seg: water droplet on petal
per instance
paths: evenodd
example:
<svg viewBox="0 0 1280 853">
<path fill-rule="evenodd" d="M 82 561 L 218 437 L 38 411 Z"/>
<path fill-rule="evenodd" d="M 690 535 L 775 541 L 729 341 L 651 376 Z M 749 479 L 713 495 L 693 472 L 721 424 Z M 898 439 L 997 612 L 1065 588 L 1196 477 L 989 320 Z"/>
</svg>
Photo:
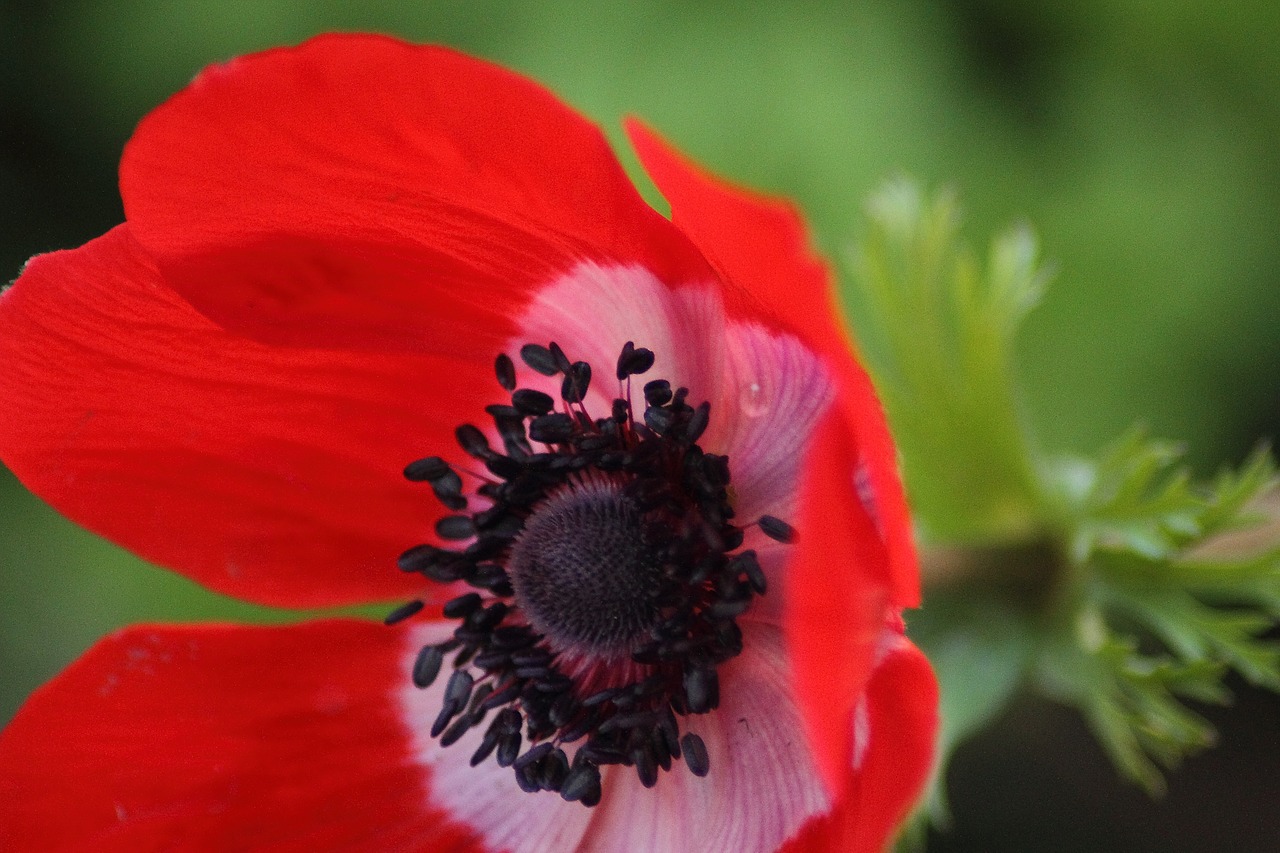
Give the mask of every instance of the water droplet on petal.
<svg viewBox="0 0 1280 853">
<path fill-rule="evenodd" d="M 754 381 L 743 385 L 739 395 L 740 408 L 748 418 L 759 418 L 765 414 L 767 407 L 767 401 L 766 396 L 760 384 Z"/>
</svg>

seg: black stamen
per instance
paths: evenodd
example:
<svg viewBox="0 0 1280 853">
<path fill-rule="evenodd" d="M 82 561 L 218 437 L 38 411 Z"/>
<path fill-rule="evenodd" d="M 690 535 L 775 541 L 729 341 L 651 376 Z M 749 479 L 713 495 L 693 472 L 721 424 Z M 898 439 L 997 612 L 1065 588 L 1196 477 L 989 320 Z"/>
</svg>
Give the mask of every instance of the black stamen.
<svg viewBox="0 0 1280 853">
<path fill-rule="evenodd" d="M 384 624 L 391 626 L 411 617 L 421 611 L 424 606 L 424 602 L 420 600 L 413 600 L 397 607 L 390 612 L 384 619 Z"/>
<path fill-rule="evenodd" d="M 494 456 L 485 460 L 485 466 L 488 471 L 501 479 L 508 480 L 518 477 L 525 467 L 520 460 L 507 456 Z"/>
<path fill-rule="evenodd" d="M 519 786 L 525 793 L 535 793 L 540 790 L 540 786 L 537 776 L 537 767 L 525 765 L 514 768 L 514 775 Z"/>
<path fill-rule="evenodd" d="M 697 442 L 709 424 L 710 404 L 704 401 L 694 411 L 684 429 L 683 441 L 688 444 L 693 444 Z"/>
<path fill-rule="evenodd" d="M 460 669 L 454 671 L 447 683 L 444 700 L 446 707 L 455 706 L 460 709 L 465 706 L 473 686 L 473 678 L 467 670 Z"/>
<path fill-rule="evenodd" d="M 442 614 L 447 618 L 465 618 L 478 609 L 483 600 L 479 593 L 470 592 L 450 600 L 442 607 Z"/>
<path fill-rule="evenodd" d="M 564 373 L 570 371 L 571 363 L 559 345 L 552 341 L 548 346 L 548 350 L 554 362 L 559 373 Z"/>
<path fill-rule="evenodd" d="M 451 721 L 460 709 L 449 703 L 445 702 L 442 706 L 430 729 L 430 734 L 432 738 L 439 737 L 449 725 Z"/>
<path fill-rule="evenodd" d="M 405 479 L 415 482 L 425 482 L 434 480 L 447 474 L 450 470 L 448 464 L 438 456 L 433 456 L 417 460 L 408 464 L 402 472 Z"/>
<path fill-rule="evenodd" d="M 730 566 L 738 573 L 745 576 L 756 594 L 763 595 L 767 592 L 767 579 L 758 561 L 755 550 L 747 550 L 737 555 L 730 560 Z"/>
<path fill-rule="evenodd" d="M 540 787 L 544 790 L 559 791 L 570 771 L 570 766 L 566 755 L 563 750 L 556 748 L 541 760 L 539 779 Z"/>
<path fill-rule="evenodd" d="M 429 544 L 423 544 L 408 549 L 400 555 L 397 562 L 400 569 L 406 572 L 420 572 L 431 566 L 435 565 L 440 559 L 441 549 Z"/>
<path fill-rule="evenodd" d="M 449 540 L 464 540 L 475 536 L 476 532 L 475 526 L 471 517 L 464 515 L 444 516 L 436 522 L 435 527 L 437 533 L 441 538 Z"/>
<path fill-rule="evenodd" d="M 570 802 L 584 799 L 591 790 L 599 790 L 601 781 L 598 767 L 588 763 L 581 763 L 572 768 L 563 782 L 560 791 L 562 798 Z"/>
<path fill-rule="evenodd" d="M 681 739 L 682 752 L 686 763 L 693 774 L 699 777 L 705 777 L 709 771 L 709 759 L 704 742 L 697 734 L 688 731 Z"/>
<path fill-rule="evenodd" d="M 645 373 L 653 366 L 655 359 L 654 353 L 646 348 L 636 348 L 633 342 L 628 341 L 624 346 L 618 360 L 616 369 L 617 377 L 621 382 L 631 376 Z"/>
<path fill-rule="evenodd" d="M 491 725 L 482 738 L 481 744 L 473 754 L 470 760 L 470 765 L 473 767 L 477 766 L 489 757 L 497 746 L 499 742 L 499 736 L 492 725 Z"/>
<path fill-rule="evenodd" d="M 562 398 L 568 403 L 580 403 L 586 395 L 591 379 L 591 369 L 589 364 L 579 361 L 572 364 L 566 372 L 562 382 L 561 393 Z"/>
<path fill-rule="evenodd" d="M 643 391 L 646 402 L 649 406 L 662 406 L 669 402 L 672 398 L 671 385 L 666 379 L 650 381 L 645 385 Z"/>
<path fill-rule="evenodd" d="M 557 444 L 567 442 L 573 435 L 575 431 L 575 425 L 573 419 L 567 415 L 559 413 L 554 413 L 534 418 L 529 427 L 529 438 L 547 444 Z"/>
<path fill-rule="evenodd" d="M 648 743 L 644 743 L 632 750 L 631 757 L 642 785 L 646 788 L 651 788 L 657 783 L 658 765 Z"/>
<path fill-rule="evenodd" d="M 555 748 L 553 743 L 545 742 L 532 747 L 527 751 L 515 760 L 514 765 L 517 769 L 526 767 L 539 761 L 545 756 L 549 754 Z"/>
<path fill-rule="evenodd" d="M 499 383 L 506 391 L 511 392 L 515 390 L 516 386 L 516 377 L 514 364 L 511 358 L 504 353 L 500 353 L 495 360 L 495 372 Z"/>
<path fill-rule="evenodd" d="M 513 765 L 518 756 L 522 740 L 520 732 L 517 730 L 513 732 L 505 732 L 500 735 L 496 757 L 497 764 L 501 767 L 508 767 Z"/>
<path fill-rule="evenodd" d="M 438 675 L 444 658 L 444 651 L 434 644 L 422 647 L 417 656 L 412 671 L 412 680 L 416 687 L 425 688 L 431 685 Z"/>
<path fill-rule="evenodd" d="M 773 516 L 765 515 L 759 519 L 759 526 L 766 535 L 775 540 L 784 543 L 792 543 L 795 539 L 795 530 L 791 525 Z"/>
<path fill-rule="evenodd" d="M 513 406 L 526 416 L 538 416 L 548 414 L 554 407 L 554 401 L 551 396 L 540 391 L 529 389 L 519 389 L 514 392 L 512 398 Z"/>
<path fill-rule="evenodd" d="M 448 469 L 442 474 L 433 478 L 429 481 L 435 495 L 440 502 L 450 509 L 457 510 L 465 509 L 467 505 L 467 499 L 461 495 L 462 483 L 460 476 L 453 469 Z"/>
<path fill-rule="evenodd" d="M 519 713 L 513 709 L 508 708 L 501 712 L 497 717 L 495 721 L 500 733 L 505 734 L 519 733 L 523 723 Z"/>
<path fill-rule="evenodd" d="M 718 678 L 715 670 L 711 668 L 696 667 L 686 671 L 684 677 L 685 696 L 689 709 L 693 713 L 704 713 L 718 707 Z"/>
<path fill-rule="evenodd" d="M 473 720 L 469 716 L 465 715 L 455 720 L 440 736 L 440 744 L 445 747 L 449 746 L 457 742 L 467 732 L 471 729 L 474 724 Z"/>
<path fill-rule="evenodd" d="M 676 414 L 673 410 L 654 406 L 650 406 L 644 413 L 644 419 L 647 426 L 660 436 L 667 433 L 676 420 Z"/>
<path fill-rule="evenodd" d="M 545 376 L 554 376 L 561 372 L 556 360 L 548 348 L 535 344 L 530 343 L 523 346 L 520 351 L 521 358 L 533 370 Z"/>
<path fill-rule="evenodd" d="M 482 459 L 487 457 L 491 452 L 488 441 L 482 432 L 472 424 L 462 424 L 455 431 L 455 436 L 461 448 L 469 455 Z"/>
</svg>

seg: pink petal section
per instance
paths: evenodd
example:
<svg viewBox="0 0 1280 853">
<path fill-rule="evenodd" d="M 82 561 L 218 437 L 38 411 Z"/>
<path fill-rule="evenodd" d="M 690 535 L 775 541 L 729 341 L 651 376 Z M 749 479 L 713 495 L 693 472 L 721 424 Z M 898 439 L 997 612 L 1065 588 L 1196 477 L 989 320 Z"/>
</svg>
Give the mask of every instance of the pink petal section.
<svg viewBox="0 0 1280 853">
<path fill-rule="evenodd" d="M 790 676 L 779 630 L 768 625 L 751 625 L 743 654 L 721 667 L 722 703 L 715 713 L 680 718 L 682 729 L 697 733 L 707 746 L 711 770 L 706 778 L 697 778 L 679 763 L 661 777 L 653 789 L 644 789 L 631 768 L 611 768 L 604 781 L 605 793 L 581 850 L 649 853 L 727 853 L 774 850 L 812 816 L 826 812 L 830 805 L 805 742 L 790 683 Z"/>
<path fill-rule="evenodd" d="M 396 699 L 405 675 L 399 665 L 405 636 L 374 622 L 328 621 L 278 628 L 139 626 L 108 637 L 34 695 L 0 736 L 0 849 L 108 853 L 169 850 L 245 850 L 302 853 L 319 850 L 382 851 L 392 850 L 479 851 L 475 838 L 444 811 L 430 807 L 425 796 L 430 776 L 415 760 Z"/>
<path fill-rule="evenodd" d="M 707 435 L 707 444 L 729 454 L 739 523 L 749 523 L 768 513 L 784 519 L 795 517 L 798 484 L 805 455 L 813 430 L 835 397 L 834 385 L 817 355 L 796 338 L 753 323 L 730 322 L 727 337 L 728 355 L 720 408 Z"/>
<path fill-rule="evenodd" d="M 482 411 L 488 389 L 501 393 L 488 365 L 429 357 L 266 346 L 227 334 L 170 291 L 124 225 L 79 249 L 37 257 L 0 299 L 0 457 L 29 488 L 72 519 L 159 564 L 173 568 L 216 590 L 263 603 L 303 606 L 382 600 L 414 593 L 422 582 L 397 571 L 394 558 L 405 548 L 423 541 L 441 510 L 426 485 L 405 482 L 402 466 L 421 455 L 457 452 L 452 427 Z"/>
<path fill-rule="evenodd" d="M 725 327 L 722 303 L 712 280 L 676 289 L 645 268 L 634 266 L 605 266 L 584 262 L 540 290 L 518 323 L 519 333 L 506 347 L 514 358 L 524 343 L 559 343 L 570 359 L 586 361 L 594 368 L 588 407 L 595 417 L 607 416 L 612 400 L 621 393 L 615 371 L 618 355 L 627 341 L 654 351 L 656 359 L 652 370 L 632 380 L 633 405 L 638 415 L 643 413 L 643 383 L 658 378 L 668 379 L 674 387 L 689 387 L 691 405 L 710 399 L 715 413 L 722 396 Z M 526 370 L 520 377 L 524 385 L 542 388 L 559 400 L 559 378 L 546 379 Z"/>
</svg>

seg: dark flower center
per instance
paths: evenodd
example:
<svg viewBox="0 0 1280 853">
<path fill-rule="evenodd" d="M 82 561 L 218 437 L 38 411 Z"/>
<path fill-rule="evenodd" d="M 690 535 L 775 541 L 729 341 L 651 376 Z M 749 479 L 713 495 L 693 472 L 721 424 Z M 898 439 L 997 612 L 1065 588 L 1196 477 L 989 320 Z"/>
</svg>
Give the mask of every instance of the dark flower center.
<svg viewBox="0 0 1280 853">
<path fill-rule="evenodd" d="M 629 652 L 637 640 L 657 623 L 656 591 L 661 585 L 660 556 L 648 540 L 639 506 L 613 481 L 588 480 L 570 485 L 538 505 L 525 522 L 510 551 L 506 566 L 516 597 L 531 626 L 556 649 L 583 649 L 606 656 Z"/>
<path fill-rule="evenodd" d="M 704 452 L 697 443 L 709 423 L 710 405 L 689 406 L 686 391 L 659 379 L 643 385 L 644 414 L 634 417 L 631 378 L 649 371 L 655 355 L 628 342 L 617 360 L 618 391 L 607 417 L 593 418 L 584 401 L 593 376 L 588 363 L 569 360 L 557 344 L 523 346 L 520 357 L 535 372 L 560 379 L 560 404 L 539 390 L 516 387 L 515 362 L 501 354 L 495 364 L 498 379 L 512 403 L 487 406 L 503 448 L 499 452 L 473 424 L 456 430 L 460 447 L 486 469 L 471 475 L 481 508 L 471 513 L 460 473 L 439 457 L 422 458 L 405 467 L 407 479 L 429 483 L 439 501 L 455 512 L 435 524 L 440 538 L 467 543 L 456 549 L 421 544 L 400 555 L 399 567 L 441 583 L 464 583 L 473 588 L 443 605 L 443 615 L 460 623 L 449 640 L 421 648 L 412 678 L 419 688 L 434 683 L 449 655 L 453 666 L 431 734 L 450 746 L 473 728 L 485 727 L 471 764 L 494 757 L 500 766 L 511 766 L 524 791 L 554 790 L 567 800 L 594 805 L 601 799 L 601 765 L 633 766 L 647 788 L 680 757 L 700 777 L 710 770 L 705 746 L 695 733 L 681 734 L 677 717 L 710 712 L 719 705 L 718 665 L 742 652 L 742 634 L 735 620 L 767 586 L 753 550 L 741 550 L 744 528 L 733 523 L 728 458 Z M 766 516 L 752 522 L 772 538 L 789 541 L 792 529 L 779 519 Z M 388 625 L 410 618 L 425 605 L 415 600 L 389 614 Z"/>
</svg>

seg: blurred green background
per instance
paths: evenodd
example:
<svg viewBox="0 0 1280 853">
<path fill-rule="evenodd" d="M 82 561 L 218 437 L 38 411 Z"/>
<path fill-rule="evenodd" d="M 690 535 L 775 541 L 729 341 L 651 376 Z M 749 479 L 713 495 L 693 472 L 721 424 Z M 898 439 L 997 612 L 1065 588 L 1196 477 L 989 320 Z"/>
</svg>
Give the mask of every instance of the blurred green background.
<svg viewBox="0 0 1280 853">
<path fill-rule="evenodd" d="M 114 177 L 121 148 L 139 118 L 212 61 L 329 30 L 368 29 L 452 45 L 529 73 L 599 121 L 620 144 L 619 116 L 638 113 L 704 163 L 741 182 L 791 196 L 808 212 L 822 247 L 834 258 L 848 254 L 867 194 L 897 172 L 958 189 L 975 245 L 1012 219 L 1031 220 L 1060 273 L 1020 339 L 1024 382 L 1032 418 L 1049 449 L 1092 450 L 1140 418 L 1158 435 L 1187 440 L 1195 467 L 1207 473 L 1276 433 L 1280 409 L 1280 7 L 1275 1 L 1083 0 L 1061 5 L 1021 0 L 872 0 L 844 3 L 785 2 L 395 2 L 175 0 L 0 1 L 0 281 L 12 278 L 31 254 L 82 244 L 123 219 Z M 1280 703 L 1243 689 L 1238 709 L 1210 714 L 1224 729 L 1224 745 L 1175 776 L 1169 798 L 1155 805 L 1120 783 L 1070 713 L 1028 699 L 957 756 L 952 776 L 956 829 L 930 846 L 940 851 L 1280 850 Z M 296 618 L 228 601 L 139 562 L 61 520 L 0 469 L 0 721 L 7 720 L 28 693 L 112 627 L 143 620 Z"/>
</svg>

